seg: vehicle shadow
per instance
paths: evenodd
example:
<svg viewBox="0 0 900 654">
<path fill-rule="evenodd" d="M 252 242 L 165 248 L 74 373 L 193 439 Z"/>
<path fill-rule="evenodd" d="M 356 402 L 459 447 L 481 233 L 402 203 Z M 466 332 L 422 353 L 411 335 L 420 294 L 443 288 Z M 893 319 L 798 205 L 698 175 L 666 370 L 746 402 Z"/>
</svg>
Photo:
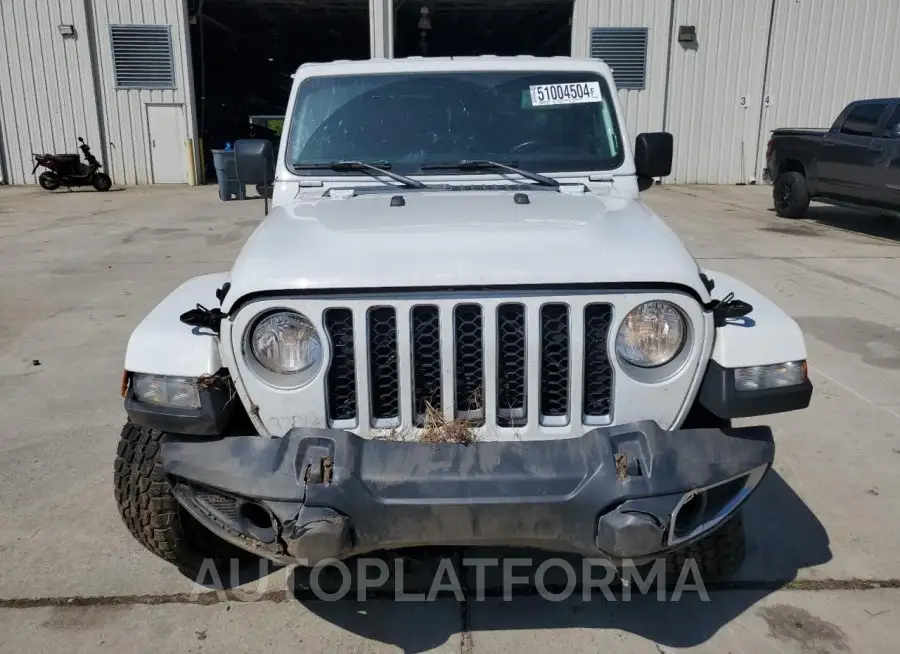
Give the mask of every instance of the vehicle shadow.
<svg viewBox="0 0 900 654">
<path fill-rule="evenodd" d="M 888 214 L 837 206 L 812 204 L 807 211 L 806 219 L 825 226 L 869 236 L 888 239 L 900 242 L 900 218 Z M 773 214 L 775 209 L 769 209 Z"/>
<path fill-rule="evenodd" d="M 683 586 L 683 594 L 676 598 L 678 579 L 665 579 L 665 585 L 656 584 L 640 589 L 634 577 L 629 589 L 614 584 L 609 594 L 590 582 L 582 584 L 584 558 L 533 550 L 470 548 L 439 552 L 424 549 L 380 554 L 389 572 L 385 582 L 360 590 L 360 580 L 378 578 L 378 568 L 347 561 L 350 583 L 345 589 L 335 567 L 323 569 L 314 586 L 308 569 L 296 568 L 289 583 L 296 600 L 306 609 L 325 620 L 354 634 L 398 647 L 406 652 L 420 652 L 443 645 L 461 630 L 468 631 L 477 645 L 479 632 L 549 630 L 569 628 L 622 630 L 649 639 L 665 647 L 692 647 L 706 642 L 721 628 L 754 606 L 758 601 L 795 578 L 801 568 L 823 564 L 831 559 L 828 534 L 822 524 L 777 472 L 772 470 L 743 510 L 748 553 L 743 567 L 731 581 L 717 585 L 704 582 L 708 602 L 695 586 Z M 439 598 L 457 598 L 444 559 L 450 559 L 466 599 L 456 607 L 460 615 L 448 621 L 446 612 L 455 604 Z M 562 600 L 568 581 L 561 565 L 546 566 L 551 559 L 569 561 L 577 579 L 568 597 Z M 514 561 L 513 575 L 527 578 L 510 587 L 510 597 L 504 597 L 504 566 Z M 494 561 L 479 580 L 470 560 L 484 557 Z M 439 601 L 410 600 L 409 595 L 434 592 L 433 584 L 442 585 L 444 591 L 435 594 Z M 538 576 L 543 580 L 540 588 L 559 595 L 561 601 L 550 601 L 539 593 Z M 596 582 L 605 577 L 600 570 L 589 577 Z M 332 601 L 323 601 L 321 592 L 330 593 Z M 691 575 L 686 576 L 688 583 L 697 580 Z"/>
<path fill-rule="evenodd" d="M 69 188 L 61 187 L 52 191 L 42 191 L 46 194 L 51 194 L 62 195 L 70 193 L 98 193 L 98 191 L 91 186 L 84 186 L 82 187 L 75 187 Z M 126 191 L 128 188 L 119 186 L 108 189 L 105 193 L 119 192 Z"/>
</svg>

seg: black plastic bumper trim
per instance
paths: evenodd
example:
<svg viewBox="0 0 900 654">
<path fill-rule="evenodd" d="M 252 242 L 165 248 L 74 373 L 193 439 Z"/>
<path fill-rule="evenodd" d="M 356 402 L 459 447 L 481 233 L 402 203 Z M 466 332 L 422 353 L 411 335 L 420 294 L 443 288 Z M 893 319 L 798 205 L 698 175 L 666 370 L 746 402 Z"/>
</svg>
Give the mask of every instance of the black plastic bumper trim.
<svg viewBox="0 0 900 654">
<path fill-rule="evenodd" d="M 741 418 L 785 412 L 807 408 L 810 403 L 813 387 L 808 378 L 804 383 L 792 386 L 754 391 L 736 391 L 734 369 L 725 368 L 713 360 L 710 360 L 698 394 L 698 400 L 702 406 L 718 417 L 724 419 Z"/>
<path fill-rule="evenodd" d="M 469 446 L 369 440 L 341 430 L 294 428 L 284 438 L 230 437 L 208 442 L 170 437 L 162 446 L 163 469 L 178 482 L 220 490 L 224 494 L 262 503 L 278 520 L 281 540 L 295 559 L 343 558 L 369 551 L 419 545 L 519 545 L 628 559 L 664 550 L 669 516 L 683 493 L 770 466 L 774 456 L 774 441 L 768 427 L 666 431 L 652 421 L 595 429 L 578 438 L 527 442 L 484 442 Z"/>
</svg>

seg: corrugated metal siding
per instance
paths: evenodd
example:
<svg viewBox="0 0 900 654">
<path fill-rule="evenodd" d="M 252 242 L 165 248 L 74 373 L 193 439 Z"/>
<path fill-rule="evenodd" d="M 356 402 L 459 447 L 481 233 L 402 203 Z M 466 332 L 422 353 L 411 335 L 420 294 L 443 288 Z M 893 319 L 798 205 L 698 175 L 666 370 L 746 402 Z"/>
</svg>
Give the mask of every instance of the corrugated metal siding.
<svg viewBox="0 0 900 654">
<path fill-rule="evenodd" d="M 673 25 L 676 40 L 679 25 L 695 25 L 697 33 L 697 47 L 672 42 L 669 102 L 667 113 L 667 129 L 675 135 L 675 158 L 672 176 L 667 181 L 677 183 L 724 183 L 747 182 L 754 173 L 761 97 L 772 0 L 677 0 Z"/>
<path fill-rule="evenodd" d="M 91 76 L 90 61 L 90 40 L 84 0 L 0 0 L 0 155 L 6 184 L 36 184 L 36 176 L 31 174 L 33 163 L 32 152 L 77 153 L 77 136 L 83 136 L 98 157 L 102 152 L 98 116 L 98 105 Z M 63 38 L 57 27 L 62 24 L 74 25 L 77 38 Z"/>
<path fill-rule="evenodd" d="M 781 127 L 830 127 L 839 112 L 850 102 L 857 99 L 900 95 L 900 3 L 896 0 L 776 0 L 769 68 L 763 99 L 768 94 L 772 104 L 764 108 L 757 165 L 757 176 L 761 179 L 767 141 L 771 130 Z"/>
<path fill-rule="evenodd" d="M 93 0 L 93 17 L 97 38 L 100 88 L 104 107 L 103 119 L 108 141 L 109 170 L 115 182 L 121 184 L 146 184 L 151 182 L 151 165 L 146 104 L 180 104 L 184 106 L 186 131 L 185 138 L 195 138 L 193 107 L 194 101 L 191 85 L 190 57 L 187 48 L 187 20 L 184 0 Z M 117 89 L 108 26 L 123 24 L 171 25 L 176 89 L 170 90 Z"/>
<path fill-rule="evenodd" d="M 671 0 L 576 0 L 573 12 L 572 57 L 589 57 L 590 31 L 592 27 L 647 27 L 649 31 L 646 79 L 645 90 L 623 90 L 618 93 L 629 132 L 633 136 L 644 131 L 658 131 L 662 129 L 665 98 L 669 21 Z"/>
</svg>

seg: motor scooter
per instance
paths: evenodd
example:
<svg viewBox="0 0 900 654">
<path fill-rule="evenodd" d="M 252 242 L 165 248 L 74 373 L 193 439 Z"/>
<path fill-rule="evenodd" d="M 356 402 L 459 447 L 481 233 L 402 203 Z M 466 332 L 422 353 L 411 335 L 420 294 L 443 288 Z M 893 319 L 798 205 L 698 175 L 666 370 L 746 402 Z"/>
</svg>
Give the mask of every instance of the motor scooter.
<svg viewBox="0 0 900 654">
<path fill-rule="evenodd" d="M 99 170 L 103 166 L 90 151 L 89 147 L 85 142 L 82 137 L 78 137 L 79 147 L 85 158 L 86 164 L 81 162 L 78 154 L 42 154 L 32 153 L 36 159 L 32 174 L 41 166 L 46 167 L 48 171 L 41 173 L 38 179 L 40 186 L 47 190 L 54 190 L 63 185 L 68 188 L 82 186 L 92 186 L 98 191 L 107 191 L 111 188 L 112 182 L 111 178 Z"/>
</svg>

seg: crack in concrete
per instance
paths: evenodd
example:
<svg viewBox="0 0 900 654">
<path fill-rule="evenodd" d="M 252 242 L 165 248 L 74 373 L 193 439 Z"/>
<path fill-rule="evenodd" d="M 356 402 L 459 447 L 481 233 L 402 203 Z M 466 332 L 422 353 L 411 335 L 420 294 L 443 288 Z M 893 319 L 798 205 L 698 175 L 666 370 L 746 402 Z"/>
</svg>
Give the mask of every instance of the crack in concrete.
<svg viewBox="0 0 900 654">
<path fill-rule="evenodd" d="M 103 596 L 73 596 L 22 598 L 0 598 L 0 609 L 21 609 L 55 607 L 77 607 L 135 605 L 189 604 L 210 605 L 232 602 L 241 602 L 251 595 L 255 602 L 282 603 L 288 601 L 312 601 L 317 599 L 312 591 L 298 589 L 292 593 L 282 590 L 256 594 L 252 594 L 245 590 L 212 590 L 199 593 L 183 593 Z M 826 591 L 865 591 L 889 589 L 900 589 L 900 578 L 892 579 L 811 579 L 805 580 L 717 582 L 706 584 L 706 589 L 709 593 L 735 591 L 776 591 L 780 590 L 821 592 Z M 394 590 L 368 593 L 368 599 L 395 599 Z M 463 589 L 467 601 L 462 603 L 464 623 L 468 620 L 468 599 L 476 596 L 472 589 Z M 512 592 L 513 596 L 534 596 L 538 594 L 535 588 L 521 588 Z M 484 589 L 483 598 L 503 597 L 502 589 Z M 546 590 L 555 594 L 563 591 L 563 587 L 556 588 L 548 585 Z M 356 594 L 351 592 L 346 601 L 356 601 Z M 449 598 L 453 593 L 446 593 Z"/>
</svg>

